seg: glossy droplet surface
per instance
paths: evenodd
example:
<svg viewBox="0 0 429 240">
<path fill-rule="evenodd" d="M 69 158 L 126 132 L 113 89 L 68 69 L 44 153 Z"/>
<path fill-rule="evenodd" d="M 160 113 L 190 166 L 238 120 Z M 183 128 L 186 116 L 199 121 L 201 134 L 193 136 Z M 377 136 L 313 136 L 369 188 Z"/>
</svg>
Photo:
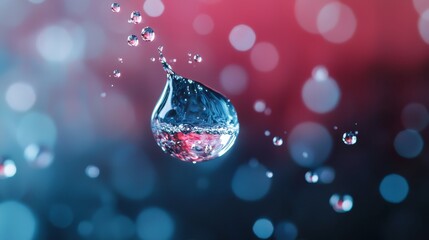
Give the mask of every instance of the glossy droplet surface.
<svg viewBox="0 0 429 240">
<path fill-rule="evenodd" d="M 127 21 L 130 23 L 137 24 L 141 23 L 142 19 L 141 14 L 139 11 L 133 11 L 130 16 L 130 19 Z"/>
<path fill-rule="evenodd" d="M 138 46 L 139 42 L 139 41 L 136 35 L 129 35 L 127 39 L 128 45 L 131 46 Z"/>
<path fill-rule="evenodd" d="M 351 132 L 345 132 L 342 137 L 343 142 L 347 145 L 354 145 L 357 141 L 357 132 L 349 131 Z"/>
<path fill-rule="evenodd" d="M 239 123 L 235 109 L 228 99 L 219 93 L 207 87 L 200 83 L 183 77 L 177 74 L 172 70 L 171 66 L 167 64 L 162 53 L 162 47 L 160 47 L 160 59 L 164 69 L 167 74 L 167 82 L 163 92 L 153 112 L 151 122 L 153 133 L 157 143 L 163 151 L 178 159 L 188 162 L 199 162 L 209 160 L 221 156 L 230 149 L 233 145 L 239 132 Z"/>
<path fill-rule="evenodd" d="M 152 42 L 155 38 L 155 34 L 154 30 L 150 27 L 146 27 L 142 29 L 141 34 L 143 40 L 146 41 Z"/>
<path fill-rule="evenodd" d="M 112 12 L 116 12 L 114 13 L 120 12 L 120 4 L 118 3 L 113 3 L 112 2 L 111 7 Z"/>
<path fill-rule="evenodd" d="M 3 179 L 13 177 L 16 173 L 17 169 L 14 161 L 6 157 L 0 157 L 0 179 Z"/>
<path fill-rule="evenodd" d="M 115 78 L 119 78 L 121 76 L 121 72 L 120 71 L 116 69 L 116 70 L 113 71 L 113 75 Z"/>
<path fill-rule="evenodd" d="M 273 138 L 273 144 L 276 146 L 281 146 L 283 143 L 283 139 L 281 137 L 277 136 L 276 136 L 274 137 Z"/>
<path fill-rule="evenodd" d="M 339 213 L 343 213 L 347 212 L 351 210 L 353 206 L 353 198 L 349 195 L 345 194 L 345 195 L 334 194 L 330 197 L 329 202 L 330 204 L 334 210 L 335 211 Z"/>
<path fill-rule="evenodd" d="M 194 62 L 201 63 L 203 59 L 202 58 L 199 54 L 195 54 L 193 58 Z"/>
</svg>

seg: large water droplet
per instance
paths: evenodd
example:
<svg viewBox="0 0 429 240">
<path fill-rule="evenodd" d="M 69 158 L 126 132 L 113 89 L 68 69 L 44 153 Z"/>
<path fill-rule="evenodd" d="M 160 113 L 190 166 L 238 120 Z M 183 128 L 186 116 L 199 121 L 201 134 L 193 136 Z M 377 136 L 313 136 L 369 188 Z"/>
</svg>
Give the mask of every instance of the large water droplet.
<svg viewBox="0 0 429 240">
<path fill-rule="evenodd" d="M 139 41 L 136 35 L 129 35 L 127 39 L 129 47 L 130 46 L 138 46 L 139 42 Z"/>
<path fill-rule="evenodd" d="M 198 82 L 183 77 L 175 73 L 162 54 L 162 46 L 159 49 L 161 63 L 167 75 L 167 82 L 163 92 L 153 112 L 151 122 L 153 134 L 158 144 L 164 152 L 183 161 L 190 162 L 199 162 L 209 160 L 221 156 L 225 153 L 232 147 L 239 132 L 239 124 L 236 111 L 230 101 L 222 95 Z"/>
<path fill-rule="evenodd" d="M 141 34 L 143 40 L 146 41 L 152 42 L 155 38 L 155 34 L 154 30 L 150 27 L 146 27 L 142 29 Z"/>
<path fill-rule="evenodd" d="M 141 23 L 142 19 L 141 14 L 139 11 L 133 11 L 130 16 L 130 19 L 127 21 L 130 23 L 137 24 Z"/>
<path fill-rule="evenodd" d="M 111 7 L 112 12 L 116 12 L 114 13 L 120 12 L 120 4 L 118 3 L 113 3 L 112 2 Z"/>
</svg>

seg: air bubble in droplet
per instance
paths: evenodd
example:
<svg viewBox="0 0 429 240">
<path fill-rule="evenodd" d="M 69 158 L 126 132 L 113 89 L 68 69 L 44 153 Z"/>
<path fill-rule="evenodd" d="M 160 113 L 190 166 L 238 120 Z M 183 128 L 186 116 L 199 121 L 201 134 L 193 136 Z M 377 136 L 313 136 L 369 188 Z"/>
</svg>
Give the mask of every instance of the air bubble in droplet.
<svg viewBox="0 0 429 240">
<path fill-rule="evenodd" d="M 138 46 L 139 42 L 138 37 L 135 35 L 129 35 L 128 38 L 128 45 L 131 46 Z"/>
<path fill-rule="evenodd" d="M 354 145 L 357 141 L 357 132 L 349 131 L 350 132 L 345 132 L 342 137 L 342 141 L 347 145 Z"/>
<path fill-rule="evenodd" d="M 202 58 L 199 54 L 195 54 L 193 57 L 194 62 L 201 63 L 203 59 Z"/>
<path fill-rule="evenodd" d="M 24 152 L 24 156 L 27 161 L 31 166 L 39 168 L 45 168 L 49 166 L 53 162 L 54 156 L 52 152 L 46 147 L 41 145 L 35 144 L 30 144 L 25 148 Z"/>
<path fill-rule="evenodd" d="M 143 28 L 141 32 L 142 39 L 145 41 L 152 42 L 155 38 L 155 33 L 153 29 L 151 27 L 147 26 L 148 27 Z"/>
<path fill-rule="evenodd" d="M 112 13 L 113 12 L 117 13 L 120 12 L 120 8 L 121 10 L 120 5 L 119 3 L 112 3 L 111 6 Z"/>
<path fill-rule="evenodd" d="M 120 71 L 116 69 L 116 70 L 113 71 L 113 75 L 116 79 L 117 78 L 121 77 L 121 72 Z"/>
<path fill-rule="evenodd" d="M 334 194 L 330 197 L 329 202 L 330 204 L 334 210 L 335 211 L 339 213 L 343 213 L 347 212 L 351 210 L 353 206 L 353 198 L 349 195 L 344 195 Z"/>
<path fill-rule="evenodd" d="M 277 146 L 281 146 L 283 143 L 283 139 L 281 137 L 277 136 L 273 137 L 273 141 L 272 139 L 274 145 Z"/>
<path fill-rule="evenodd" d="M 133 11 L 130 16 L 130 19 L 127 21 L 130 23 L 137 24 L 141 23 L 142 19 L 141 14 L 139 11 Z"/>
<path fill-rule="evenodd" d="M 186 162 L 202 162 L 222 156 L 232 147 L 239 132 L 239 123 L 235 109 L 228 99 L 216 91 L 212 90 L 200 83 L 183 77 L 176 74 L 166 60 L 162 53 L 162 49 L 160 46 L 159 50 L 161 62 L 164 70 L 167 74 L 167 82 L 163 92 L 153 112 L 151 120 L 152 130 L 157 143 L 163 151 L 174 157 Z"/>
<path fill-rule="evenodd" d="M 0 179 L 3 179 L 12 177 L 16 174 L 17 170 L 16 166 L 14 161 L 7 157 L 0 157 Z"/>
</svg>

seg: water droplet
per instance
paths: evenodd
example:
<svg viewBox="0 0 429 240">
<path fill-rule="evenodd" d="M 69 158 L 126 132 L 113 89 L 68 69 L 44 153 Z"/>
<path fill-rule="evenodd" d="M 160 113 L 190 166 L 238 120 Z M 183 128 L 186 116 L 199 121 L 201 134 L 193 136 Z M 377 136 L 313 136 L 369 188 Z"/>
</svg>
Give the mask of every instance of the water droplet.
<svg viewBox="0 0 429 240">
<path fill-rule="evenodd" d="M 151 56 L 150 61 L 155 62 L 156 59 L 153 57 L 152 58 Z"/>
<path fill-rule="evenodd" d="M 120 12 L 120 4 L 118 3 L 112 3 L 111 6 L 112 13 L 113 12 L 117 13 Z"/>
<path fill-rule="evenodd" d="M 128 45 L 131 46 L 138 46 L 139 42 L 139 41 L 136 35 L 129 35 L 128 38 Z"/>
<path fill-rule="evenodd" d="M 178 159 L 188 162 L 200 162 L 220 157 L 232 147 L 239 132 L 239 124 L 236 112 L 232 104 L 224 96 L 196 81 L 190 80 L 175 73 L 172 68 L 166 61 L 162 53 L 162 49 L 160 46 L 159 50 L 161 62 L 164 70 L 167 74 L 167 82 L 163 92 L 153 112 L 151 120 L 152 130 L 156 141 L 163 151 Z"/>
<path fill-rule="evenodd" d="M 175 59 L 172 59 L 172 62 L 175 63 L 177 62 L 177 59 L 173 58 Z"/>
<path fill-rule="evenodd" d="M 99 168 L 93 165 L 90 165 L 86 167 L 85 170 L 86 175 L 91 178 L 96 178 L 98 177 L 100 172 Z"/>
<path fill-rule="evenodd" d="M 276 146 L 281 146 L 283 143 L 283 139 L 281 137 L 277 136 L 276 136 L 274 137 L 273 138 L 273 144 Z"/>
<path fill-rule="evenodd" d="M 33 166 L 39 168 L 45 168 L 49 166 L 53 161 L 54 156 L 53 154 L 47 147 L 35 144 L 30 144 L 25 148 L 24 152 L 24 156 L 28 163 Z"/>
<path fill-rule="evenodd" d="M 268 137 L 269 135 L 270 137 L 270 133 L 271 134 L 269 130 L 266 130 L 264 133 L 264 135 Z"/>
<path fill-rule="evenodd" d="M 133 11 L 130 16 L 130 19 L 127 21 L 130 23 L 137 24 L 141 23 L 142 19 L 141 15 L 139 11 Z"/>
<path fill-rule="evenodd" d="M 273 172 L 269 171 L 268 172 L 267 170 L 266 175 L 268 178 L 272 178 L 273 176 Z"/>
<path fill-rule="evenodd" d="M 353 198 L 349 195 L 344 195 L 334 194 L 330 197 L 329 202 L 332 207 L 336 212 L 343 213 L 347 212 L 351 210 L 353 206 Z"/>
<path fill-rule="evenodd" d="M 121 72 L 120 71 L 116 69 L 116 70 L 113 71 L 113 75 L 116 79 L 117 78 L 121 77 Z"/>
<path fill-rule="evenodd" d="M 201 63 L 202 62 L 202 58 L 199 54 L 195 54 L 193 58 L 194 62 Z"/>
<path fill-rule="evenodd" d="M 192 64 L 192 61 L 190 60 L 188 60 L 188 64 Z"/>
<path fill-rule="evenodd" d="M 0 157 L 0 179 L 3 179 L 12 177 L 16 174 L 17 170 L 16 166 L 14 161 L 6 157 Z"/>
<path fill-rule="evenodd" d="M 141 32 L 142 39 L 145 41 L 147 41 L 152 42 L 155 38 L 155 33 L 153 29 L 151 27 L 147 26 L 148 27 L 143 28 Z"/>
<path fill-rule="evenodd" d="M 118 60 L 118 62 L 123 63 L 123 58 L 119 57 Z"/>
<path fill-rule="evenodd" d="M 319 177 L 316 172 L 309 171 L 305 173 L 305 180 L 309 183 L 317 183 L 319 181 Z"/>
<path fill-rule="evenodd" d="M 354 145 L 357 141 L 357 132 L 349 131 L 350 132 L 345 132 L 342 137 L 343 142 L 347 145 Z"/>
</svg>

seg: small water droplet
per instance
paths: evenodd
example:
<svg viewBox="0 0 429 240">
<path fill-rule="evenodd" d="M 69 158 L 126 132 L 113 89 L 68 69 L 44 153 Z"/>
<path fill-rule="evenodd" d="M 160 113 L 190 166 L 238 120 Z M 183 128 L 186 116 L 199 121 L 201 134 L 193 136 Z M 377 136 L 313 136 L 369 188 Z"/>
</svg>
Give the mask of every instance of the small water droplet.
<svg viewBox="0 0 429 240">
<path fill-rule="evenodd" d="M 138 37 L 135 35 L 129 35 L 127 41 L 128 39 L 128 45 L 131 46 L 138 46 L 139 42 Z"/>
<path fill-rule="evenodd" d="M 143 28 L 141 32 L 142 39 L 145 41 L 147 41 L 152 42 L 155 38 L 155 33 L 153 29 L 151 27 L 147 26 L 148 27 Z"/>
<path fill-rule="evenodd" d="M 123 63 L 123 58 L 119 57 L 118 60 L 119 63 Z"/>
<path fill-rule="evenodd" d="M 273 172 L 269 171 L 268 172 L 267 170 L 266 175 L 268 178 L 272 178 L 273 176 Z"/>
<path fill-rule="evenodd" d="M 120 5 L 119 3 L 112 3 L 111 6 L 112 13 L 113 12 L 117 13 L 120 12 L 120 8 L 121 10 Z"/>
<path fill-rule="evenodd" d="M 269 135 L 270 137 L 270 133 L 271 134 L 269 130 L 266 130 L 264 133 L 264 135 L 268 137 Z"/>
<path fill-rule="evenodd" d="M 153 56 L 152 58 L 151 56 L 150 61 L 155 62 L 156 60 Z"/>
<path fill-rule="evenodd" d="M 187 54 L 189 58 L 190 57 L 193 55 L 190 53 Z"/>
<path fill-rule="evenodd" d="M 190 60 L 188 60 L 188 64 L 192 64 L 192 61 Z"/>
<path fill-rule="evenodd" d="M 319 181 L 319 177 L 317 173 L 315 172 L 309 171 L 305 173 L 305 180 L 309 183 L 317 183 Z"/>
<path fill-rule="evenodd" d="M 194 62 L 201 63 L 202 62 L 202 58 L 199 54 L 195 54 L 193 58 Z"/>
<path fill-rule="evenodd" d="M 177 61 L 178 60 L 174 58 L 173 60 L 172 58 L 172 62 L 176 63 Z"/>
<path fill-rule="evenodd" d="M 45 168 L 49 166 L 53 162 L 54 156 L 53 154 L 47 147 L 35 144 L 30 144 L 25 148 L 24 152 L 24 156 L 28 163 L 32 166 L 39 168 Z"/>
<path fill-rule="evenodd" d="M 142 19 L 141 15 L 139 11 L 133 11 L 130 16 L 130 19 L 127 21 L 130 23 L 137 24 L 141 23 Z"/>
<path fill-rule="evenodd" d="M 17 170 L 16 166 L 14 161 L 7 157 L 0 157 L 0 179 L 3 179 L 12 177 L 16 174 Z"/>
<path fill-rule="evenodd" d="M 352 131 L 348 131 L 350 132 L 345 132 L 342 137 L 343 142 L 347 145 L 354 145 L 357 141 L 357 133 Z"/>
<path fill-rule="evenodd" d="M 120 71 L 116 69 L 116 70 L 113 71 L 113 75 L 116 79 L 117 78 L 121 77 L 121 72 Z"/>
<path fill-rule="evenodd" d="M 276 146 L 281 146 L 283 143 L 283 139 L 281 137 L 277 136 L 276 136 L 274 137 L 273 138 L 273 144 Z"/>
<path fill-rule="evenodd" d="M 334 194 L 330 197 L 329 202 L 330 204 L 334 210 L 335 211 L 339 213 L 343 213 L 347 212 L 351 210 L 353 206 L 353 198 L 349 195 L 345 194 L 345 195 Z"/>
<path fill-rule="evenodd" d="M 167 74 L 167 82 L 164 91 L 159 100 L 153 112 L 151 122 L 153 134 L 157 143 L 163 151 L 178 159 L 188 162 L 198 162 L 205 161 L 219 157 L 225 153 L 232 147 L 239 132 L 239 125 L 237 115 L 233 106 L 223 95 L 210 89 L 198 82 L 183 77 L 175 73 L 162 54 L 162 49 L 160 46 L 159 50 L 160 58 L 159 58 L 164 70 Z M 200 100 L 205 98 L 205 102 Z"/>
</svg>

